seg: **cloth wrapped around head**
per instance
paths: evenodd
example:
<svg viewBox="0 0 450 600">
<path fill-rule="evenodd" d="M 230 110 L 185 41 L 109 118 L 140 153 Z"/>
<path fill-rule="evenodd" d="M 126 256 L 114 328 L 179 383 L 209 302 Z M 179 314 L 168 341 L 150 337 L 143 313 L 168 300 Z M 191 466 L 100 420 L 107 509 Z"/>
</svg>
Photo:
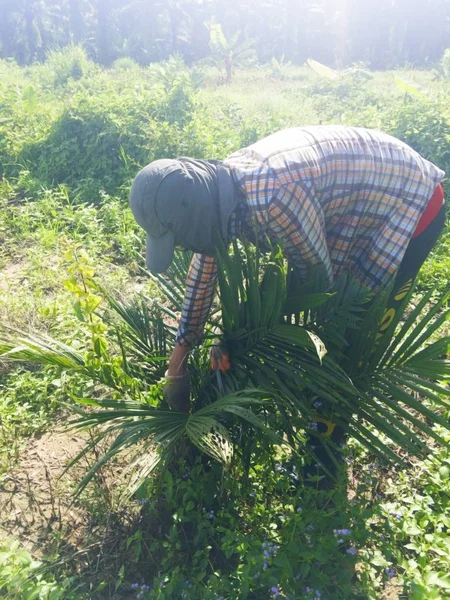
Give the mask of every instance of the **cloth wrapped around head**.
<svg viewBox="0 0 450 600">
<path fill-rule="evenodd" d="M 228 220 L 238 204 L 239 192 L 228 167 L 219 161 L 207 161 L 185 158 L 156 160 L 145 167 L 137 174 L 132 186 L 130 196 L 130 207 L 137 222 L 147 233 L 146 262 L 149 269 L 157 273 L 164 272 L 171 265 L 176 245 L 198 253 L 214 256 L 218 236 L 227 241 Z"/>
</svg>

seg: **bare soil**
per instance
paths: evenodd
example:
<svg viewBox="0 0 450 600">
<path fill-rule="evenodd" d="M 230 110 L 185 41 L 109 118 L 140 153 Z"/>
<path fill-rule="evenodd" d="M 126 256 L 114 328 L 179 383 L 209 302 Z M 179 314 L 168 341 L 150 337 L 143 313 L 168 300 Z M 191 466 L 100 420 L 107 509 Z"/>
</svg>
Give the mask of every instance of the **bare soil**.
<svg viewBox="0 0 450 600">
<path fill-rule="evenodd" d="M 0 537 L 18 536 L 33 554 L 39 554 L 47 542 L 50 534 L 64 532 L 64 537 L 71 539 L 76 546 L 81 540 L 86 520 L 84 511 L 78 507 L 71 506 L 73 485 L 73 480 L 81 475 L 82 467 L 77 467 L 62 477 L 64 469 L 68 462 L 78 454 L 87 442 L 87 434 L 49 431 L 38 437 L 31 439 L 19 462 L 8 474 L 0 487 L 0 502 L 1 512 Z"/>
</svg>

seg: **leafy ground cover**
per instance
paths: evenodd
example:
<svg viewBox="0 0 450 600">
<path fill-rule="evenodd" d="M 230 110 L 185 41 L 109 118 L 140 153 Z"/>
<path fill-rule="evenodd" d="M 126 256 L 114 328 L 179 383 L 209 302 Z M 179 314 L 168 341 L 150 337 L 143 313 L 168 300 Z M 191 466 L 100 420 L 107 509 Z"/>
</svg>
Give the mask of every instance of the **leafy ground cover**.
<svg viewBox="0 0 450 600">
<path fill-rule="evenodd" d="M 55 430 L 66 421 L 71 396 L 90 396 L 90 382 L 62 374 L 52 366 L 39 370 L 27 363 L 16 369 L 0 363 L 0 488 L 2 518 L 0 556 L 0 591 L 9 598 L 227 598 L 343 598 L 389 598 L 436 599 L 450 597 L 448 573 L 450 510 L 450 455 L 446 449 L 435 449 L 429 458 L 404 471 L 382 466 L 354 440 L 346 451 L 349 470 L 348 495 L 341 484 L 333 493 L 292 485 L 281 456 L 256 455 L 250 479 L 200 460 L 165 473 L 162 481 L 149 480 L 127 504 L 121 500 L 121 475 L 126 464 L 118 460 L 100 474 L 71 507 L 71 493 L 81 478 L 77 470 L 59 479 L 66 461 L 79 449 L 69 433 L 63 436 L 64 458 L 59 464 L 51 450 Z M 340 123 L 381 128 L 403 139 L 446 170 L 450 170 L 448 83 L 425 71 L 370 73 L 355 67 L 332 81 L 310 69 L 279 64 L 238 74 L 230 86 L 217 86 L 214 71 L 188 71 L 176 58 L 160 66 L 103 71 L 86 60 L 74 63 L 56 53 L 50 63 L 23 68 L 2 60 L 0 64 L 0 206 L 0 321 L 22 329 L 44 332 L 82 349 L 92 333 L 85 311 L 96 310 L 96 293 L 85 296 L 79 282 L 94 277 L 104 288 L 127 300 L 140 291 L 148 298 L 159 297 L 158 288 L 141 268 L 142 235 L 135 225 L 126 204 L 129 182 L 141 164 L 165 156 L 220 157 L 277 129 L 301 124 Z M 419 289 L 445 290 L 449 267 L 446 234 L 421 274 Z M 85 458 L 91 466 L 99 456 L 94 454 Z"/>
</svg>

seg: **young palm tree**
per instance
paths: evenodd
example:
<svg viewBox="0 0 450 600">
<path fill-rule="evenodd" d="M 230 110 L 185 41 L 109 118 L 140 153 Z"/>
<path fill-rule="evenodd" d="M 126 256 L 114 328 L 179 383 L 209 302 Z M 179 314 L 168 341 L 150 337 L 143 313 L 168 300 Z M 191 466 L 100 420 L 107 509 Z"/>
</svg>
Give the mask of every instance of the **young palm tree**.
<svg viewBox="0 0 450 600">
<path fill-rule="evenodd" d="M 93 347 L 82 353 L 44 336 L 31 335 L 4 327 L 0 336 L 0 354 L 4 360 L 34 361 L 78 373 L 102 386 L 102 398 L 76 399 L 74 410 L 78 415 L 70 424 L 76 428 L 99 427 L 96 437 L 73 462 L 80 460 L 98 441 L 112 439 L 105 453 L 80 483 L 80 492 L 104 463 L 122 451 L 134 448 L 134 477 L 127 490 L 131 495 L 158 465 L 166 464 L 188 444 L 227 465 L 235 454 L 248 466 L 253 448 L 262 436 L 274 444 L 290 445 L 293 453 L 300 451 L 308 434 L 321 440 L 333 458 L 334 442 L 310 426 L 321 418 L 336 423 L 382 460 L 406 464 L 409 457 L 427 455 L 431 440 L 440 445 L 445 443 L 436 425 L 449 429 L 450 393 L 445 384 L 450 375 L 450 364 L 446 357 L 450 337 L 438 333 L 450 315 L 447 305 L 448 294 L 433 302 L 432 290 L 411 304 L 413 289 L 402 301 L 409 311 L 404 320 L 399 310 L 380 339 L 377 332 L 390 290 L 382 290 L 369 304 L 367 291 L 346 277 L 339 278 L 333 291 L 324 291 L 319 277 L 302 288 L 292 284 L 293 277 L 278 246 L 267 256 L 253 246 L 234 244 L 229 254 L 223 248 L 218 252 L 219 272 L 219 311 L 213 311 L 203 347 L 192 353 L 191 366 L 193 401 L 191 414 L 173 412 L 163 405 L 161 387 L 168 352 L 174 344 L 175 330 L 171 323 L 181 308 L 189 256 L 179 253 L 166 276 L 152 276 L 159 286 L 164 303 L 140 296 L 127 305 L 102 292 L 110 308 L 103 318 L 117 338 L 116 353 L 95 336 Z M 208 351 L 217 340 L 229 350 L 233 368 L 225 373 L 210 370 Z"/>
</svg>

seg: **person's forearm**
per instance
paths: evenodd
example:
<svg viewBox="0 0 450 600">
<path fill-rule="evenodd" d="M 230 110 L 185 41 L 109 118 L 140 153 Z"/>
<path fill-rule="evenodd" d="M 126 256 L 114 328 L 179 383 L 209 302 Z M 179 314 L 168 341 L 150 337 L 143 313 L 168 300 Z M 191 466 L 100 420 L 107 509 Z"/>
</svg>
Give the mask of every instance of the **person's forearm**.
<svg viewBox="0 0 450 600">
<path fill-rule="evenodd" d="M 185 346 L 176 344 L 170 358 L 167 371 L 167 375 L 172 377 L 177 376 L 183 376 L 187 371 L 187 365 L 189 354 L 191 350 L 190 346 Z"/>
</svg>

